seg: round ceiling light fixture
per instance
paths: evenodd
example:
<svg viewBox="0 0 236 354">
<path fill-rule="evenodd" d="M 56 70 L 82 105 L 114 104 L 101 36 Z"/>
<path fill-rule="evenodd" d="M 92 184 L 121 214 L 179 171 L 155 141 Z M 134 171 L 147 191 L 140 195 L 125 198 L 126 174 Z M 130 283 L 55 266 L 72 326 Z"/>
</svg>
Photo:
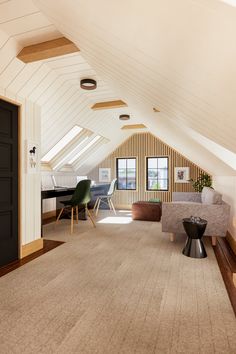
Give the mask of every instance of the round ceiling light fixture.
<svg viewBox="0 0 236 354">
<path fill-rule="evenodd" d="M 81 79 L 80 83 L 80 87 L 85 90 L 93 90 L 97 88 L 97 83 L 94 79 L 84 78 L 86 79 Z"/>
<path fill-rule="evenodd" d="M 120 120 L 125 121 L 130 119 L 130 115 L 126 114 L 121 114 L 119 117 Z"/>
</svg>

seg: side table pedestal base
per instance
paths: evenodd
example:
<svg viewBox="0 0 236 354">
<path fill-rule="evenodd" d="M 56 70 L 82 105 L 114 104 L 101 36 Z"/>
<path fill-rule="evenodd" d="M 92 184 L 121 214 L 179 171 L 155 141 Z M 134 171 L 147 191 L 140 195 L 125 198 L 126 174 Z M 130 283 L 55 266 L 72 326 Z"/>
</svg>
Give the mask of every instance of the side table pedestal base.
<svg viewBox="0 0 236 354">
<path fill-rule="evenodd" d="M 207 257 L 207 255 L 203 242 L 202 243 L 201 239 L 192 239 L 188 237 L 186 244 L 182 252 L 184 255 L 193 258 L 203 258 Z"/>
</svg>

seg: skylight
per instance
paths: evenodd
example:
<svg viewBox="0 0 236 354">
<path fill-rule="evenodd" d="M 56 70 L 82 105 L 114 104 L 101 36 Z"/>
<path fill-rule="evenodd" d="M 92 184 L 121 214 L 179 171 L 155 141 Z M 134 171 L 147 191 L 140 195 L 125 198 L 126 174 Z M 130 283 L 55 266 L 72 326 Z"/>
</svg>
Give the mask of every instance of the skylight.
<svg viewBox="0 0 236 354">
<path fill-rule="evenodd" d="M 46 162 L 48 162 L 52 160 L 67 144 L 73 140 L 75 136 L 79 134 L 79 133 L 84 129 L 76 125 L 72 129 L 67 132 L 67 134 L 54 145 L 52 149 L 49 150 L 47 154 L 46 154 L 42 157 L 41 161 Z"/>
<path fill-rule="evenodd" d="M 77 151 L 79 147 L 84 144 L 86 140 L 88 140 L 89 137 L 87 135 L 77 146 L 64 157 L 52 168 L 55 169 L 56 169 L 61 165 L 66 162 L 66 159 L 67 161 L 69 157 L 74 153 L 75 153 L 76 149 Z"/>
<path fill-rule="evenodd" d="M 98 135 L 96 136 L 83 148 L 69 161 L 69 164 L 71 164 L 75 161 L 85 152 L 101 138 L 101 137 L 102 136 Z"/>
</svg>

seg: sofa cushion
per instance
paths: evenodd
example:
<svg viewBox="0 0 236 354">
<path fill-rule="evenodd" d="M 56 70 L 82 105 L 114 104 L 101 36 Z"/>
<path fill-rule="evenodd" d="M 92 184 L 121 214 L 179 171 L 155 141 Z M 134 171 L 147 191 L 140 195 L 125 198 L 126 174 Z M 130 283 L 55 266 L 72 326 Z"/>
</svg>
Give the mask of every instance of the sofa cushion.
<svg viewBox="0 0 236 354">
<path fill-rule="evenodd" d="M 203 204 L 222 204 L 222 195 L 220 193 L 209 187 L 204 187 L 202 191 L 201 198 L 201 200 Z"/>
<path fill-rule="evenodd" d="M 174 201 L 170 203 L 177 205 L 179 204 L 182 205 L 180 204 L 187 205 L 200 205 L 202 204 L 197 202 L 191 201 Z"/>
<path fill-rule="evenodd" d="M 173 201 L 177 201 L 188 202 L 188 201 L 192 202 L 196 202 L 201 203 L 201 193 L 197 192 L 173 192 L 172 195 L 172 199 Z"/>
</svg>

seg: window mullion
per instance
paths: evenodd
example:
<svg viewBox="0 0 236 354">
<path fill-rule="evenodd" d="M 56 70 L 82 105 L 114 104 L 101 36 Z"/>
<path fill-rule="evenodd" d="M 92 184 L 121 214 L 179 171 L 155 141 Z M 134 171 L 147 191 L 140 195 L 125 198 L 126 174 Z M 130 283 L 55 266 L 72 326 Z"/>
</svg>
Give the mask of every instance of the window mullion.
<svg viewBox="0 0 236 354">
<path fill-rule="evenodd" d="M 128 159 L 126 159 L 126 191 L 128 188 L 127 189 L 128 182 L 127 175 L 127 171 Z"/>
</svg>

